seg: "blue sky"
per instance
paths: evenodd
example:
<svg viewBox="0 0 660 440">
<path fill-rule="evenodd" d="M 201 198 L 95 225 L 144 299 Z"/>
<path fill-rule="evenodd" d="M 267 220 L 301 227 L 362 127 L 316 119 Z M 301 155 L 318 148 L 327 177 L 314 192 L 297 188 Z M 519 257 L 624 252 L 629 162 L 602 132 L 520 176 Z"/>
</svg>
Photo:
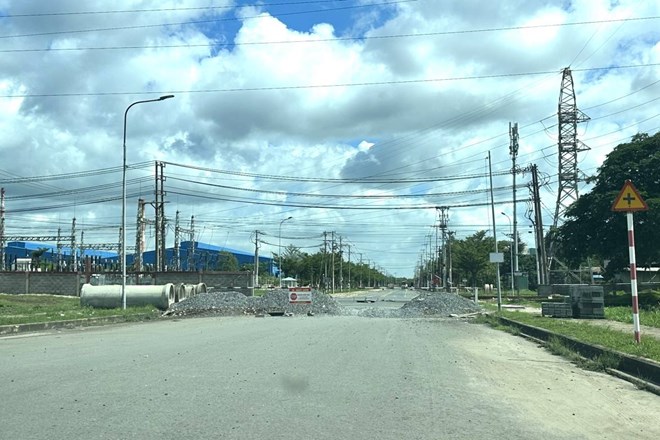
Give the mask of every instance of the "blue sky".
<svg viewBox="0 0 660 440">
<path fill-rule="evenodd" d="M 309 32 L 312 27 L 319 23 L 329 23 L 335 28 L 337 35 L 344 35 L 348 33 L 353 33 L 355 24 L 362 17 L 368 15 L 371 27 L 378 27 L 388 18 L 393 16 L 394 5 L 382 5 L 386 3 L 391 3 L 386 0 L 373 2 L 349 0 L 317 1 L 281 1 L 276 0 L 265 2 L 260 8 L 281 20 L 291 29 L 303 32 Z M 254 5 L 254 2 L 244 1 L 238 1 L 238 5 Z"/>
<path fill-rule="evenodd" d="M 367 31 L 380 26 L 395 15 L 397 2 L 383 1 L 370 2 L 350 0 L 340 0 L 296 1 L 277 0 L 257 3 L 252 1 L 238 0 L 236 8 L 227 11 L 219 10 L 223 12 L 223 18 L 216 23 L 199 25 L 201 30 L 208 36 L 216 39 L 221 36 L 226 41 L 232 43 L 243 22 L 238 17 L 247 14 L 252 17 L 252 12 L 246 12 L 245 8 L 254 9 L 257 13 L 266 12 L 281 21 L 291 30 L 307 33 L 311 31 L 314 26 L 323 23 L 332 25 L 336 36 L 347 36 L 359 38 Z"/>
</svg>

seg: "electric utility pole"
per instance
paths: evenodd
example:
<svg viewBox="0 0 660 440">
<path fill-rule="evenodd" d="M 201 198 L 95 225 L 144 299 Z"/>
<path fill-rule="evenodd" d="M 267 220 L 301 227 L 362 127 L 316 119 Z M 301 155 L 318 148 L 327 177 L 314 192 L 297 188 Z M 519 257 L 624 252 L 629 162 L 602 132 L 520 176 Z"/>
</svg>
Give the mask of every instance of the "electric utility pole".
<svg viewBox="0 0 660 440">
<path fill-rule="evenodd" d="M 259 285 L 259 236 L 260 232 L 259 230 L 255 230 L 255 246 L 254 269 L 254 280 L 253 284 L 256 289 Z"/>
<path fill-rule="evenodd" d="M 510 143 L 510 153 L 512 160 L 513 191 L 513 232 L 512 230 L 513 235 L 512 239 L 514 244 L 513 251 L 513 261 L 514 273 L 519 271 L 518 256 L 518 243 L 517 220 L 517 210 L 516 179 L 517 175 L 516 160 L 519 148 L 518 138 L 519 140 L 518 129 L 518 124 L 517 122 L 513 124 L 509 123 Z"/>
<path fill-rule="evenodd" d="M 447 276 L 447 251 L 446 253 L 448 213 L 449 207 L 443 206 L 435 209 L 440 210 L 439 215 L 439 227 L 441 231 L 442 262 L 442 274 L 441 272 L 442 280 L 442 286 L 445 291 L 449 291 L 448 287 Z"/>
</svg>

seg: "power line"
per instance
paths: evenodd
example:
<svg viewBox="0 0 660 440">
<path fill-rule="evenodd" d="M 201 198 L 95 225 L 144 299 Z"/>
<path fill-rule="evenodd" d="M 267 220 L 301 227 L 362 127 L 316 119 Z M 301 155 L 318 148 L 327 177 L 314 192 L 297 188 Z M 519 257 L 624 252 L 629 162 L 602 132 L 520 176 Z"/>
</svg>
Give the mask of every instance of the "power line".
<svg viewBox="0 0 660 440">
<path fill-rule="evenodd" d="M 424 37 L 499 32 L 545 28 L 578 26 L 609 23 L 657 20 L 660 16 L 649 16 L 585 21 L 562 23 L 554 23 L 487 28 L 469 29 L 420 33 L 409 33 L 386 35 L 366 35 L 359 37 L 342 37 L 313 39 L 255 42 L 225 43 L 220 45 L 227 47 L 232 47 L 244 45 L 264 45 L 317 43 L 341 41 L 354 41 L 388 39 Z M 239 21 L 266 18 L 262 15 L 245 17 L 231 17 L 173 23 L 166 23 L 117 27 L 76 30 L 58 31 L 38 33 L 0 36 L 0 39 L 54 35 L 74 33 L 98 32 L 172 26 L 192 25 L 231 21 Z M 209 46 L 212 44 L 199 44 L 187 45 L 163 45 L 69 48 L 16 49 L 12 50 L 2 50 L 1 52 L 95 50 L 139 49 L 148 48 L 170 48 L 203 47 Z M 303 11 L 275 14 L 270 16 L 276 17 L 370 7 L 412 2 L 418 0 L 400 0 L 395 1 L 307 11 Z"/>
<path fill-rule="evenodd" d="M 27 177 L 18 177 L 6 179 L 0 179 L 0 184 L 13 184 L 33 182 L 41 182 L 45 181 L 69 179 L 94 176 L 111 173 L 120 172 L 122 167 L 113 167 L 67 173 L 55 174 Z M 144 168 L 150 166 L 154 162 L 148 161 L 132 164 L 129 168 L 134 169 Z"/>
<path fill-rule="evenodd" d="M 121 196 L 119 197 L 109 197 L 85 201 L 77 201 L 53 205 L 41 205 L 34 207 L 10 209 L 6 209 L 5 212 L 9 214 L 24 212 L 32 212 L 64 208 L 68 207 L 104 203 L 114 201 L 121 200 Z M 153 193 L 150 191 L 143 191 L 136 193 L 128 194 L 127 197 L 132 198 Z"/>
<path fill-rule="evenodd" d="M 250 192 L 262 194 L 281 195 L 292 197 L 334 198 L 353 199 L 375 199 L 380 200 L 385 199 L 430 197 L 453 196 L 487 193 L 489 189 L 481 189 L 436 193 L 404 194 L 381 194 L 377 195 L 373 194 L 329 194 L 307 193 L 267 190 L 262 190 L 254 188 L 249 188 L 214 184 L 197 180 L 185 179 L 168 176 L 168 180 L 175 180 L 204 186 Z M 496 190 L 511 190 L 512 186 L 493 188 Z"/>
<path fill-rule="evenodd" d="M 81 188 L 77 188 L 66 190 L 61 190 L 45 193 L 31 194 L 27 194 L 12 196 L 10 195 L 6 196 L 6 200 L 19 200 L 30 199 L 51 198 L 75 195 L 112 189 L 121 186 L 121 181 L 91 186 L 85 186 Z M 154 180 L 153 178 L 149 176 L 150 177 L 141 177 L 127 180 L 125 184 L 132 185 Z"/>
<path fill-rule="evenodd" d="M 17 38 L 58 35 L 86 33 L 95 32 L 122 31 L 136 29 L 141 29 L 190 25 L 194 25 L 234 21 L 241 21 L 259 19 L 268 17 L 260 14 L 252 16 L 219 18 L 181 22 L 169 23 L 163 23 L 103 28 L 98 28 L 42 32 L 26 34 L 8 35 L 0 36 L 0 39 Z M 340 7 L 301 11 L 279 13 L 274 16 L 278 17 L 302 15 L 313 13 L 327 12 L 366 8 L 370 8 L 378 6 L 386 6 L 404 3 L 416 2 L 418 0 L 394 0 L 377 3 L 370 3 Z"/>
<path fill-rule="evenodd" d="M 553 69 L 548 71 L 526 72 L 512 72 L 506 73 L 438 78 L 429 78 L 402 80 L 376 81 L 372 82 L 313 84 L 302 85 L 272 86 L 229 88 L 186 90 L 146 91 L 89 92 L 47 93 L 0 95 L 0 98 L 68 97 L 96 96 L 147 95 L 161 95 L 166 93 L 181 94 L 216 93 L 290 90 L 369 86 L 414 84 L 440 82 L 476 80 L 545 75 L 559 73 Z M 660 66 L 660 63 L 647 63 L 643 64 L 626 65 L 573 69 L 574 72 L 583 72 L 651 67 Z"/>
<path fill-rule="evenodd" d="M 44 17 L 63 16 L 88 15 L 123 14 L 136 13 L 167 12 L 179 12 L 217 10 L 228 10 L 238 8 L 234 5 L 226 6 L 181 7 L 161 8 L 118 10 L 98 11 L 52 12 L 21 14 L 11 14 L 6 17 L 8 18 Z M 284 2 L 276 3 L 265 4 L 261 3 L 239 5 L 243 8 L 250 7 L 304 5 L 309 4 L 314 4 L 331 3 L 339 1 L 348 1 L 346 0 L 315 0 L 311 1 Z"/>
<path fill-rule="evenodd" d="M 472 174 L 448 176 L 437 176 L 421 178 L 397 179 L 387 179 L 371 177 L 345 179 L 339 178 L 310 178 L 299 176 L 291 176 L 273 175 L 225 170 L 186 164 L 163 161 L 167 165 L 226 175 L 230 175 L 276 181 L 310 182 L 319 183 L 358 183 L 362 184 L 367 183 L 424 183 L 446 181 L 465 180 L 469 180 L 477 178 L 485 178 L 487 174 Z M 507 171 L 503 171 L 492 174 L 495 175 L 504 175 L 510 173 Z"/>
<path fill-rule="evenodd" d="M 195 198 L 241 203 L 253 205 L 280 206 L 287 207 L 320 209 L 343 210 L 363 210 L 367 211 L 372 210 L 428 210 L 437 209 L 437 204 L 429 205 L 389 205 L 385 206 L 365 205 L 337 205 L 319 204 L 301 203 L 283 202 L 267 201 L 233 197 L 228 197 L 214 196 L 207 194 L 198 194 L 179 191 L 168 189 L 168 194 L 175 194 Z M 490 206 L 490 202 L 477 202 L 473 203 L 452 204 L 452 209 L 485 206 Z M 513 200 L 497 201 L 498 204 L 503 204 L 512 203 Z M 530 199 L 518 200 L 523 203 Z"/>
</svg>

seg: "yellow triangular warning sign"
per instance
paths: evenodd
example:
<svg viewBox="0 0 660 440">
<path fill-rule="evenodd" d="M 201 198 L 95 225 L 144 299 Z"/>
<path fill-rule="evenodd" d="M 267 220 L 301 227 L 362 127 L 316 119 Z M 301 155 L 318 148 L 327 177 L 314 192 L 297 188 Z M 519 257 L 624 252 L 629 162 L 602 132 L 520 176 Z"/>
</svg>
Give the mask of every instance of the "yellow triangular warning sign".
<svg viewBox="0 0 660 440">
<path fill-rule="evenodd" d="M 625 212 L 638 211 L 644 211 L 648 210 L 648 205 L 642 198 L 638 191 L 630 180 L 626 180 L 623 187 L 612 206 L 612 211 L 621 211 Z"/>
</svg>

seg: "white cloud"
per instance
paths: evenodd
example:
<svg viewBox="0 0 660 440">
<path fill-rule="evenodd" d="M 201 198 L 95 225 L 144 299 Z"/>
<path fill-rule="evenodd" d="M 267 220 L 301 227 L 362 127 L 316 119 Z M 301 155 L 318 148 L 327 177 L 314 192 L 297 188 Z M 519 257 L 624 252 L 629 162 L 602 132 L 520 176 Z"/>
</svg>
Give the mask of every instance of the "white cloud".
<svg viewBox="0 0 660 440">
<path fill-rule="evenodd" d="M 555 114 L 563 66 L 572 65 L 578 104 L 593 119 L 579 128 L 580 137 L 593 149 L 580 155 L 580 168 L 593 173 L 611 149 L 639 131 L 658 132 L 657 106 L 660 48 L 658 20 L 605 21 L 660 16 L 660 5 L 653 1 L 572 1 L 568 9 L 562 1 L 447 2 L 441 9 L 433 2 L 411 2 L 389 7 L 384 23 L 375 8 L 308 17 L 272 16 L 266 4 L 259 8 L 223 9 L 230 1 L 124 1 L 112 5 L 114 10 L 156 10 L 137 13 L 10 17 L 0 17 L 4 35 L 24 36 L 0 39 L 1 51 L 0 64 L 0 125 L 2 131 L 0 177 L 56 174 L 120 166 L 124 110 L 132 102 L 174 92 L 175 99 L 136 106 L 128 113 L 128 163 L 161 160 L 250 174 L 219 174 L 168 166 L 170 196 L 185 219 L 194 213 L 206 239 L 250 251 L 249 235 L 257 228 L 274 234 L 280 219 L 292 214 L 297 221 L 288 226 L 302 236 L 336 230 L 363 255 L 394 274 L 410 275 L 437 217 L 434 210 L 355 211 L 330 209 L 334 206 L 428 206 L 482 203 L 488 199 L 483 193 L 374 201 L 342 198 L 342 194 L 441 193 L 488 188 L 487 179 L 384 184 L 265 180 L 252 174 L 331 179 L 377 177 L 404 179 L 485 173 L 487 150 L 492 154 L 494 172 L 510 169 L 508 122 L 520 123 L 520 166 L 536 163 L 553 183 L 544 194 L 547 225 L 554 210 L 557 161 Z M 7 230 L 52 232 L 75 216 L 89 229 L 90 240 L 116 241 L 119 201 L 83 205 L 84 200 L 118 195 L 119 172 L 81 179 L 29 184 L 4 184 L 8 197 L 108 183 L 114 186 L 99 194 L 77 194 L 75 204 L 53 211 L 11 214 L 11 210 L 67 202 L 66 197 L 43 200 L 8 200 Z M 488 227 L 488 208 L 451 209 L 451 225 L 463 236 Z M 3 15 L 69 11 L 81 12 L 81 2 L 70 0 L 46 7 L 38 2 L 0 2 Z M 333 194 L 336 198 L 318 199 L 212 188 L 176 181 L 174 177 L 257 190 Z M 219 198 L 240 197 L 269 203 L 318 204 L 325 209 L 296 208 L 185 197 L 178 191 Z M 129 170 L 129 179 L 145 178 L 128 189 L 151 198 L 153 165 Z M 338 33 L 333 14 L 341 14 L 349 33 L 361 37 L 351 41 Z M 84 3 L 84 11 L 108 10 L 107 2 L 93 1 Z M 305 33 L 286 24 L 299 19 L 310 22 Z M 510 196 L 503 190 L 496 195 L 504 209 L 510 209 Z M 643 64 L 647 67 L 601 70 L 589 68 Z M 494 186 L 510 186 L 510 176 L 497 177 Z M 522 203 L 518 210 L 520 223 L 526 225 Z M 293 243 L 310 247 L 319 239 Z M 134 196 L 129 202 L 129 215 L 134 216 Z M 217 9 L 193 9 L 211 3 Z M 562 23 L 566 26 L 528 27 Z M 240 22 L 226 21 L 238 14 Z M 522 186 L 518 197 L 527 197 Z"/>
</svg>

